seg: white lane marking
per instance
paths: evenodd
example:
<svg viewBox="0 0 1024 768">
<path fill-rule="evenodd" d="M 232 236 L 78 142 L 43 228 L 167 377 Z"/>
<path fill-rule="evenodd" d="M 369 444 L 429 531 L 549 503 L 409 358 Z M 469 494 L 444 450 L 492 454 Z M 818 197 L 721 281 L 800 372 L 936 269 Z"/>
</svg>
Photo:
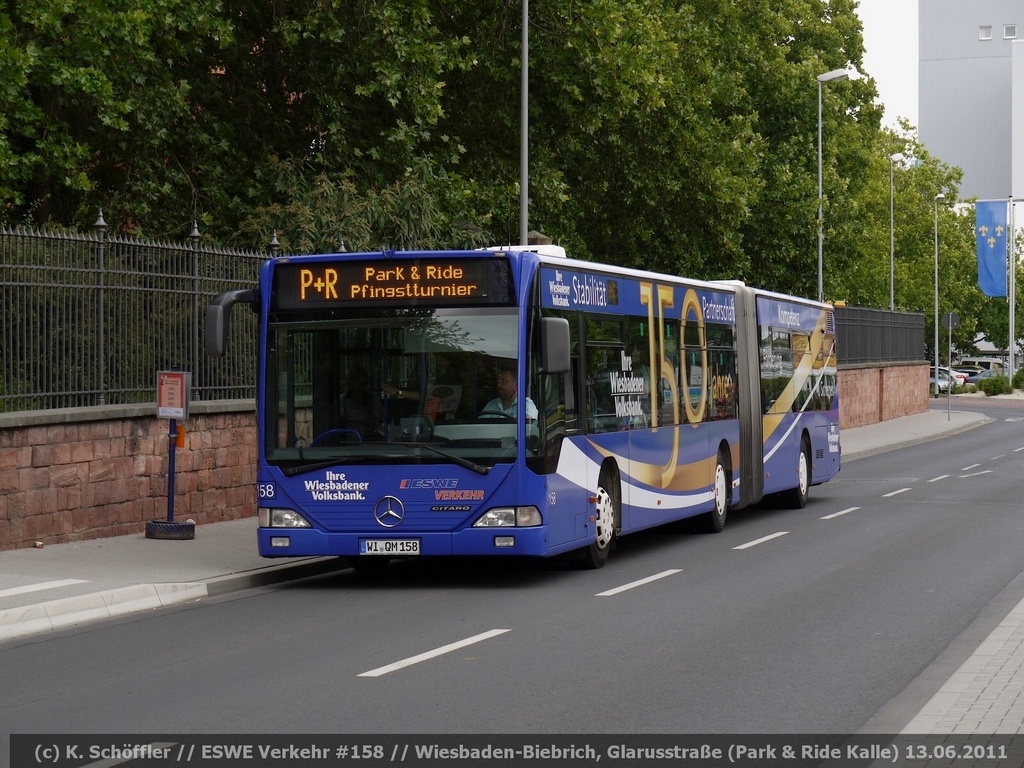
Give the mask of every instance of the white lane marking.
<svg viewBox="0 0 1024 768">
<path fill-rule="evenodd" d="M 926 482 L 932 483 L 933 482 L 948 478 L 950 476 L 947 474 L 943 474 L 945 475 L 940 475 Z"/>
<path fill-rule="evenodd" d="M 962 468 L 961 469 L 960 471 L 964 472 L 965 471 L 976 468 L 976 467 L 980 466 L 980 463 L 976 463 Z"/>
<path fill-rule="evenodd" d="M 596 594 L 597 597 L 610 596 L 623 592 L 681 572 L 682 569 L 670 569 L 636 581 L 631 582 L 615 588 Z"/>
<path fill-rule="evenodd" d="M 76 584 L 87 583 L 87 580 L 71 579 L 60 580 L 45 582 L 0 590 L 0 598 L 61 587 Z"/>
<path fill-rule="evenodd" d="M 788 534 L 788 531 L 782 531 L 761 538 L 733 548 L 735 550 L 744 550 L 753 547 L 771 540 Z"/>
<path fill-rule="evenodd" d="M 883 498 L 891 497 L 913 490 L 910 488 L 905 487 L 889 493 L 883 494 Z"/>
<path fill-rule="evenodd" d="M 861 508 L 856 506 L 819 518 L 822 520 L 830 520 L 860 509 Z"/>
<path fill-rule="evenodd" d="M 961 475 L 959 476 L 961 479 L 971 477 L 987 474 L 994 472 L 991 470 L 982 470 L 982 471 Z"/>
<path fill-rule="evenodd" d="M 384 675 L 426 660 L 431 659 L 511 631 L 510 629 L 494 629 L 405 659 L 356 675 L 360 677 L 376 677 Z"/>
</svg>

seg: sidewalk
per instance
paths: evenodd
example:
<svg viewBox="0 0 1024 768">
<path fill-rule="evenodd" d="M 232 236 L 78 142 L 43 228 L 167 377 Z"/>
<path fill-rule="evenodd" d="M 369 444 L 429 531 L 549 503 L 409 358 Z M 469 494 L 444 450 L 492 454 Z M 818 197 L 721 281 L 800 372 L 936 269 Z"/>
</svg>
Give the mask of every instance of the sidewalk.
<svg viewBox="0 0 1024 768">
<path fill-rule="evenodd" d="M 146 539 L 145 533 L 0 552 L 0 643 L 8 639 L 155 608 L 322 573 L 343 567 L 339 558 L 305 558 L 273 560 L 259 557 L 256 546 L 256 518 L 198 526 L 193 540 Z"/>
<path fill-rule="evenodd" d="M 934 408 L 926 412 L 861 427 L 843 430 L 841 434 L 842 461 L 845 462 L 944 437 L 971 429 L 989 421 L 987 417 L 979 413 L 955 410 L 955 405 L 947 409 Z M 936 401 L 945 404 L 945 400 Z"/>
<path fill-rule="evenodd" d="M 0 552 L 0 642 L 84 623 L 327 572 L 344 567 L 339 558 L 265 559 L 256 554 L 255 518 L 198 526 L 193 541 L 147 539 L 141 534 Z M 910 723 L 912 733 L 996 732 L 1024 733 L 1024 693 L 1018 676 L 1006 672 L 1024 670 L 1024 604 L 1022 600 L 962 667 Z M 843 462 L 954 434 L 988 423 L 986 415 L 936 407 L 926 413 L 842 431 Z"/>
</svg>

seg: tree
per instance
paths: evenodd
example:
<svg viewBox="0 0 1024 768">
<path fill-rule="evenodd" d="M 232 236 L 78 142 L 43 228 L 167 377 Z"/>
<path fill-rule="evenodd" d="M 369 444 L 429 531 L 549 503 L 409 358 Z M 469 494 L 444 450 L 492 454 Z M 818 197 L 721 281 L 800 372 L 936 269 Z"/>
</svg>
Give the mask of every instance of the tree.
<svg viewBox="0 0 1024 768">
<path fill-rule="evenodd" d="M 0 16 L 5 45 L 0 52 L 0 187 L 9 201 L 4 220 L 91 225 L 101 207 L 112 230 L 180 237 L 194 218 L 207 238 L 249 246 L 266 244 L 274 232 L 289 251 L 347 248 L 475 246 L 511 242 L 518 232 L 521 5 L 500 0 L 303 0 L 254 4 L 240 0 L 126 0 L 114 8 L 98 1 L 36 0 L 10 6 Z M 863 46 L 854 0 L 782 0 L 773 4 L 648 0 L 553 0 L 530 8 L 530 223 L 579 256 L 709 279 L 736 278 L 775 290 L 814 296 L 816 276 L 818 73 L 862 65 Z M 888 155 L 900 148 L 919 162 L 897 175 L 897 304 L 928 310 L 931 199 L 939 188 L 956 197 L 957 172 L 934 161 L 912 136 L 881 132 L 874 83 L 869 77 L 827 84 L 822 95 L 826 297 L 876 305 L 887 304 Z M 942 295 L 951 306 L 979 307 L 967 271 L 966 231 L 956 213 L 943 209 Z"/>
<path fill-rule="evenodd" d="M 147 184 L 161 184 L 161 178 L 143 180 L 145 168 L 136 158 L 159 154 L 159 161 L 174 169 L 173 161 L 162 153 L 169 127 L 188 118 L 191 108 L 189 82 L 181 77 L 180 63 L 192 61 L 205 46 L 218 44 L 229 36 L 228 24 L 202 4 L 165 0 L 128 0 L 114 8 L 98 0 L 82 0 L 73 4 L 51 0 L 8 5 L 8 12 L 0 14 L 0 28 L 5 45 L 0 51 L 4 85 L 0 89 L 0 187 L 9 203 L 5 217 L 43 222 L 82 223 L 80 205 L 92 194 L 105 198 L 122 194 L 125 186 L 145 189 Z M 95 204 L 89 213 L 89 224 L 97 217 Z"/>
<path fill-rule="evenodd" d="M 954 346 L 961 349 L 972 342 L 978 331 L 982 296 L 978 288 L 973 229 L 973 205 L 958 200 L 961 171 L 940 162 L 919 141 L 913 128 L 904 121 L 899 131 L 882 130 L 873 137 L 865 183 L 856 200 L 858 211 L 849 226 L 861 221 L 860 232 L 847 234 L 860 254 L 834 275 L 834 298 L 864 306 L 889 306 L 889 157 L 898 152 L 906 157 L 893 168 L 894 299 L 896 308 L 925 312 L 927 320 L 926 340 L 933 346 L 935 323 L 935 195 L 941 192 L 946 196 L 937 209 L 939 221 L 939 316 L 954 310 L 962 318 L 953 333 Z M 940 347 L 947 345 L 947 331 L 940 329 Z"/>
</svg>

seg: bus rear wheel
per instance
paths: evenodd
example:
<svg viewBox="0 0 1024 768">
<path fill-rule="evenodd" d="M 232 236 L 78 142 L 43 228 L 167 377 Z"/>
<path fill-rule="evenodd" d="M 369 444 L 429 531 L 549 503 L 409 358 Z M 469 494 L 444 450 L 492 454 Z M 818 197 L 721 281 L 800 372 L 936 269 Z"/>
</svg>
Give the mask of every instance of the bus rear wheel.
<svg viewBox="0 0 1024 768">
<path fill-rule="evenodd" d="M 797 486 L 782 492 L 782 501 L 787 508 L 798 509 L 805 508 L 808 500 L 810 480 L 810 446 L 805 438 L 801 443 L 797 472 Z"/>
<path fill-rule="evenodd" d="M 702 516 L 699 521 L 700 528 L 705 532 L 712 533 L 718 533 L 722 531 L 725 524 L 728 511 L 730 483 L 728 471 L 723 456 L 719 453 L 716 462 L 713 485 L 714 508 Z"/>
</svg>

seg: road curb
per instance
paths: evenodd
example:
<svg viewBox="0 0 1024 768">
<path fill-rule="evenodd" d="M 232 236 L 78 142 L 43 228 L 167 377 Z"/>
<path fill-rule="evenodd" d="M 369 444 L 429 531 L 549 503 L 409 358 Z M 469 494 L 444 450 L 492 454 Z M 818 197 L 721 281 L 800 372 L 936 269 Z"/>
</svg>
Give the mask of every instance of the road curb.
<svg viewBox="0 0 1024 768">
<path fill-rule="evenodd" d="M 232 592 L 274 584 L 286 581 L 294 581 L 346 569 L 348 565 L 341 557 L 319 557 L 275 564 L 250 571 L 211 578 L 205 581 L 209 596 L 218 596 Z"/>
<path fill-rule="evenodd" d="M 198 599 L 207 595 L 206 584 L 198 583 L 140 584 L 56 600 L 0 611 L 0 640 L 6 640 L 68 627 L 88 622 L 120 616 Z"/>
<path fill-rule="evenodd" d="M 347 567 L 340 558 L 316 558 L 310 560 L 278 564 L 243 573 L 230 574 L 193 582 L 138 584 L 9 609 L 0 610 L 0 641 L 25 637 L 96 621 L 169 606 L 286 581 L 293 581 L 336 571 Z"/>
</svg>

